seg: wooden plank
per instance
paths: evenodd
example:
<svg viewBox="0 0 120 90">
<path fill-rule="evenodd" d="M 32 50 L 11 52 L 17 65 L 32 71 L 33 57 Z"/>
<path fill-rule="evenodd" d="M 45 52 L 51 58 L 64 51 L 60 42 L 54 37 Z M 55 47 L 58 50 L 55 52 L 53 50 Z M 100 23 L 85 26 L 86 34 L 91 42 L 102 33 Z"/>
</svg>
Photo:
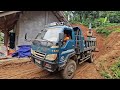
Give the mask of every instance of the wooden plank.
<svg viewBox="0 0 120 90">
<path fill-rule="evenodd" d="M 8 41 L 9 31 L 8 31 L 6 26 L 7 24 L 7 22 L 5 22 L 4 25 L 4 45 L 6 46 L 7 50 L 7 56 L 8 54 Z"/>
</svg>

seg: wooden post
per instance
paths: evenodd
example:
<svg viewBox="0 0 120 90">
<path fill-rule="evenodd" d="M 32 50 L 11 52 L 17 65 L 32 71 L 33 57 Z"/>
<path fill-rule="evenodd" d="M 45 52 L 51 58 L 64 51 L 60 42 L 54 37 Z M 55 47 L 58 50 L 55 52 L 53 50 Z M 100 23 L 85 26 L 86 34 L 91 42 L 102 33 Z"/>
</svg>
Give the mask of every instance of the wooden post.
<svg viewBox="0 0 120 90">
<path fill-rule="evenodd" d="M 7 30 L 5 30 L 4 33 L 4 44 L 7 48 L 8 44 L 8 36 L 9 34 Z"/>
<path fill-rule="evenodd" d="M 5 24 L 4 31 L 4 45 L 6 46 L 7 50 L 7 56 L 8 54 L 8 41 L 9 31 L 7 29 L 7 23 L 5 19 L 5 23 L 3 24 Z"/>
</svg>

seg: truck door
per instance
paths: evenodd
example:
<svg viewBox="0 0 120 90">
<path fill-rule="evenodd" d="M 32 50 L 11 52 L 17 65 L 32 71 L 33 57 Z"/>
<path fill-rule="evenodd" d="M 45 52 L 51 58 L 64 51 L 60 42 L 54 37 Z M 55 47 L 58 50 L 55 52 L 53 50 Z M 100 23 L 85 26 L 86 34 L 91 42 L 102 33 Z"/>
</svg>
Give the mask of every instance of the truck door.
<svg viewBox="0 0 120 90">
<path fill-rule="evenodd" d="M 59 63 L 61 63 L 61 64 L 65 62 L 69 56 L 73 54 L 74 52 L 75 54 L 75 49 L 73 48 L 75 48 L 74 44 L 75 46 L 74 33 L 72 29 L 71 30 L 69 29 L 67 30 L 66 28 L 64 31 L 64 36 L 65 36 L 67 36 L 65 35 L 70 36 L 69 40 L 65 41 L 65 37 L 64 38 L 63 44 L 60 49 L 59 56 Z"/>
</svg>

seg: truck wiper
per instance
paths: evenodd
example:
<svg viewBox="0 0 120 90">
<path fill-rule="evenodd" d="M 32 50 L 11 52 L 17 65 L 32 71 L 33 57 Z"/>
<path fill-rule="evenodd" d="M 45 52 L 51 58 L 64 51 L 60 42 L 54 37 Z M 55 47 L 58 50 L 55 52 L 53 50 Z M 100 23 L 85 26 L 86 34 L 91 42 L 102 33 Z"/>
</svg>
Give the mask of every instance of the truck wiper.
<svg viewBox="0 0 120 90">
<path fill-rule="evenodd" d="M 45 39 L 42 40 L 44 40 L 53 44 L 53 42 Z"/>
</svg>

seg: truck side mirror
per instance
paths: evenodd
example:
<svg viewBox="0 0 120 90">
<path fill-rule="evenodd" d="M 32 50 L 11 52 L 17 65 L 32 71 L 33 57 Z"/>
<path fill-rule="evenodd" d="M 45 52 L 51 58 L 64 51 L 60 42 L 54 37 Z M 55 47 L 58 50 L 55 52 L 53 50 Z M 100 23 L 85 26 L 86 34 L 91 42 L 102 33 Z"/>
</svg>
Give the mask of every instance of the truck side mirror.
<svg viewBox="0 0 120 90">
<path fill-rule="evenodd" d="M 33 40 L 28 40 L 27 37 L 27 32 L 25 35 L 25 41 L 29 42 Z"/>
<path fill-rule="evenodd" d="M 64 33 L 59 33 L 59 41 L 63 41 L 64 37 Z"/>
</svg>

